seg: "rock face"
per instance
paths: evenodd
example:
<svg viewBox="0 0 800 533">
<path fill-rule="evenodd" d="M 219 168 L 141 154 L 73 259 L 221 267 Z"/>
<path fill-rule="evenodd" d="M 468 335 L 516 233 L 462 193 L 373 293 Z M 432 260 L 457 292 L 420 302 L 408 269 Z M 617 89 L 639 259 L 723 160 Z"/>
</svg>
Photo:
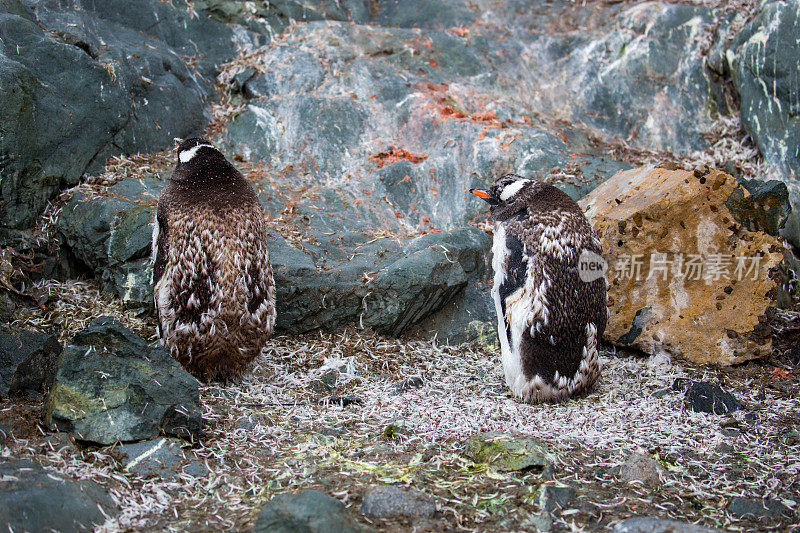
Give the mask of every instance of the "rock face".
<svg viewBox="0 0 800 533">
<path fill-rule="evenodd" d="M 54 381 L 62 351 L 62 347 L 55 336 L 43 333 L 22 330 L 15 328 L 0 327 L 0 396 L 13 395 L 22 395 L 29 391 L 43 393 L 50 389 Z"/>
<path fill-rule="evenodd" d="M 0 525 L 10 531 L 49 531 L 76 532 L 93 531 L 95 526 L 102 525 L 106 519 L 103 513 L 112 517 L 117 511 L 117 507 L 102 487 L 91 481 L 85 480 L 75 482 L 50 473 L 32 462 L 25 460 L 13 460 L 0 463 Z"/>
<path fill-rule="evenodd" d="M 618 173 L 580 202 L 600 238 L 608 267 L 610 317 L 605 336 L 608 341 L 623 346 L 631 346 L 652 354 L 661 349 L 677 353 L 694 362 L 728 365 L 768 355 L 771 349 L 770 328 L 765 324 L 774 306 L 777 293 L 771 270 L 782 260 L 782 247 L 776 238 L 764 233 L 748 231 L 727 207 L 726 202 L 733 194 L 746 197 L 750 194 L 730 176 L 717 170 L 675 171 L 649 166 Z"/>
<path fill-rule="evenodd" d="M 149 152 L 165 148 L 173 138 L 201 129 L 209 119 L 207 108 L 215 66 L 234 57 L 236 50 L 235 29 L 213 20 L 208 15 L 192 13 L 184 1 L 169 3 L 152 0 L 134 5 L 120 0 L 104 2 L 55 1 L 29 2 L 10 0 L 0 3 L 0 94 L 4 103 L 0 112 L 0 122 L 4 125 L 0 139 L 0 173 L 2 177 L 0 227 L 28 227 L 48 202 L 62 187 L 75 185 L 86 171 L 96 171 L 109 156 L 120 153 Z M 198 63 L 195 71 L 186 64 L 192 56 Z"/>
<path fill-rule="evenodd" d="M 66 347 L 58 371 L 55 383 L 47 400 L 45 418 L 48 425 L 61 431 L 70 431 L 77 439 L 105 445 L 153 438 L 162 433 L 192 440 L 199 438 L 202 423 L 198 381 L 180 367 L 164 348 L 148 346 L 145 340 L 126 329 L 118 322 L 108 317 L 100 317 L 76 335 Z"/>
<path fill-rule="evenodd" d="M 537 34 L 529 53 L 522 56 L 523 64 L 529 69 L 528 82 L 534 86 L 538 106 L 573 122 L 583 121 L 605 134 L 627 139 L 635 145 L 684 153 L 704 148 L 707 144 L 701 134 L 709 128 L 715 114 L 714 85 L 701 55 L 702 43 L 717 17 L 712 9 L 678 4 L 636 3 L 624 5 L 616 12 L 606 13 L 607 21 L 597 12 L 597 19 L 580 20 L 580 32 L 547 31 Z"/>
<path fill-rule="evenodd" d="M 368 533 L 375 530 L 358 523 L 350 517 L 342 503 L 337 500 L 317 490 L 303 490 L 298 492 L 279 494 L 273 497 L 260 511 L 252 533 L 292 533 L 300 531 L 311 533 Z"/>
<path fill-rule="evenodd" d="M 800 122 L 796 119 L 799 107 L 797 92 L 800 85 L 800 72 L 798 61 L 800 54 L 800 5 L 797 1 L 785 2 L 766 2 L 758 15 L 733 41 L 727 52 L 727 68 L 731 73 L 741 100 L 741 117 L 744 126 L 757 144 L 766 164 L 767 176 L 785 181 L 790 189 L 794 206 L 800 201 L 800 190 L 795 179 L 800 173 Z M 796 209 L 785 232 L 792 244 L 800 246 L 800 221 Z"/>
</svg>

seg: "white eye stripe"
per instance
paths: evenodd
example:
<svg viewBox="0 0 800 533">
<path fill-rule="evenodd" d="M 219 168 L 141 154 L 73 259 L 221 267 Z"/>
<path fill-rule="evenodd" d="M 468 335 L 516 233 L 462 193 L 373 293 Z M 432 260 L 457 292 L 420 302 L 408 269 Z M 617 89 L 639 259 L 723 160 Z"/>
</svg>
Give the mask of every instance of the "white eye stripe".
<svg viewBox="0 0 800 533">
<path fill-rule="evenodd" d="M 521 179 L 512 183 L 504 188 L 499 198 L 502 201 L 506 201 L 510 198 L 517 194 L 523 186 L 527 184 L 531 180 L 525 179 Z"/>
<path fill-rule="evenodd" d="M 180 153 L 179 158 L 180 162 L 185 163 L 189 162 L 196 154 L 199 149 L 203 147 L 214 148 L 211 144 L 201 144 L 191 148 Z"/>
</svg>

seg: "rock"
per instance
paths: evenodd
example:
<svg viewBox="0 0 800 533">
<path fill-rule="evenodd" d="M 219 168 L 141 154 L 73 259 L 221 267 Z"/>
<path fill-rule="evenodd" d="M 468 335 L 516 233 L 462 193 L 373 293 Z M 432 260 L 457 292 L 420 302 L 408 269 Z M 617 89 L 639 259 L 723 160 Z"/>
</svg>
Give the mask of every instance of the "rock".
<svg viewBox="0 0 800 533">
<path fill-rule="evenodd" d="M 566 508 L 572 502 L 576 495 L 576 491 L 573 487 L 564 485 L 544 484 L 539 487 L 536 493 L 536 498 L 537 504 L 541 512 L 551 514 Z"/>
<path fill-rule="evenodd" d="M 402 516 L 413 518 L 432 518 L 436 513 L 436 503 L 431 498 L 421 491 L 411 488 L 392 486 L 375 486 L 368 489 L 364 494 L 361 509 L 361 513 L 371 518 L 382 518 Z"/>
<path fill-rule="evenodd" d="M 384 431 L 383 434 L 385 437 L 391 439 L 401 435 L 406 435 L 410 433 L 410 425 L 407 421 L 403 420 L 396 420 L 387 426 Z"/>
<path fill-rule="evenodd" d="M 661 348 L 697 363 L 731 365 L 750 359 L 764 357 L 771 353 L 771 330 L 767 324 L 777 297 L 776 283 L 771 272 L 781 261 L 783 248 L 776 238 L 761 232 L 751 232 L 737 222 L 725 203 L 735 194 L 745 199 L 750 193 L 731 177 L 717 170 L 701 169 L 691 172 L 647 166 L 619 173 L 596 189 L 580 202 L 599 236 L 608 267 L 610 315 L 604 338 L 615 344 L 640 349 L 651 355 Z"/>
<path fill-rule="evenodd" d="M 24 395 L 29 391 L 44 393 L 52 387 L 63 348 L 55 336 L 49 334 L 30 331 L 10 327 L 0 326 L 0 396 L 12 395 L 17 396 Z"/>
<path fill-rule="evenodd" d="M 0 463 L 0 523 L 4 529 L 11 531 L 52 531 L 69 532 L 90 531 L 104 523 L 107 518 L 103 515 L 113 516 L 119 510 L 113 501 L 101 486 L 89 480 L 71 481 L 57 473 L 50 472 L 27 460 L 8 460 Z"/>
<path fill-rule="evenodd" d="M 260 510 L 252 533 L 294 533 L 300 531 L 311 533 L 365 533 L 373 531 L 372 528 L 357 523 L 347 512 L 343 504 L 337 500 L 317 490 L 306 490 L 276 495 Z"/>
<path fill-rule="evenodd" d="M 713 97 L 713 84 L 698 42 L 714 26 L 719 16 L 714 10 L 705 7 L 659 3 L 623 4 L 619 12 L 597 14 L 604 23 L 594 28 L 589 24 L 579 23 L 580 33 L 543 31 L 534 37 L 520 58 L 521 66 L 536 80 L 536 107 L 564 117 L 574 123 L 583 122 L 592 127 L 604 138 L 617 137 L 640 147 L 684 153 L 705 148 L 708 144 L 702 134 L 708 130 L 716 117 L 717 103 Z"/>
<path fill-rule="evenodd" d="M 0 36 L 6 45 L 0 53 L 0 92 L 4 105 L 0 112 L 5 134 L 0 137 L 0 173 L 4 177 L 0 226 L 20 228 L 30 226 L 45 205 L 61 189 L 76 184 L 85 172 L 95 172 L 109 156 L 121 153 L 150 152 L 166 148 L 174 137 L 200 130 L 209 119 L 206 111 L 217 66 L 236 55 L 236 30 L 210 19 L 209 15 L 191 10 L 181 1 L 178 5 L 150 0 L 135 6 L 119 0 L 86 4 L 78 1 L 26 3 L 10 0 L 0 7 Z M 186 63 L 195 63 L 180 56 L 196 58 L 195 71 Z M 248 32 L 238 32 L 246 41 Z"/>
<path fill-rule="evenodd" d="M 135 180 L 124 180 L 108 188 L 102 197 L 90 191 L 76 191 L 61 211 L 58 221 L 59 232 L 73 253 L 106 282 L 106 290 L 121 297 L 126 307 L 146 311 L 153 311 L 152 288 L 150 284 L 151 267 L 149 260 L 152 242 L 152 226 L 158 196 L 164 183 L 160 175 L 151 174 L 143 178 Z"/>
<path fill-rule="evenodd" d="M 672 520 L 662 519 L 654 517 L 632 517 L 624 520 L 616 524 L 612 533 L 721 533 L 721 530 L 701 526 L 694 524 Z"/>
<path fill-rule="evenodd" d="M 323 404 L 335 405 L 345 407 L 352 405 L 361 405 L 364 403 L 364 399 L 358 396 L 354 395 L 334 395 L 323 398 L 318 403 Z"/>
<path fill-rule="evenodd" d="M 733 76 L 733 80 L 741 101 L 741 119 L 744 127 L 754 140 L 764 158 L 766 177 L 783 180 L 790 189 L 792 204 L 796 206 L 800 200 L 800 189 L 795 182 L 800 170 L 800 153 L 797 149 L 800 138 L 800 124 L 796 121 L 797 107 L 796 89 L 800 83 L 800 74 L 797 67 L 797 58 L 800 53 L 800 19 L 795 2 L 786 3 L 771 1 L 764 3 L 757 16 L 732 42 L 726 53 L 727 65 Z M 800 245 L 800 235 L 796 208 L 785 233 L 794 247 Z"/>
<path fill-rule="evenodd" d="M 620 472 L 620 478 L 624 481 L 630 483 L 637 483 L 647 487 L 656 487 L 661 485 L 660 473 L 663 469 L 660 464 L 648 455 L 640 453 L 632 453 L 626 460 L 621 467 Z"/>
<path fill-rule="evenodd" d="M 45 413 L 46 424 L 61 431 L 71 432 L 77 439 L 105 445 L 153 438 L 162 433 L 191 440 L 198 440 L 202 425 L 202 410 L 199 398 L 199 383 L 160 347 L 150 347 L 145 340 L 126 329 L 117 321 L 108 317 L 100 317 L 73 338 L 65 349 L 53 387 L 46 402 Z"/>
<path fill-rule="evenodd" d="M 731 514 L 739 518 L 760 519 L 777 519 L 794 516 L 794 512 L 780 501 L 776 499 L 754 499 L 739 497 L 732 497 L 726 509 Z"/>
<path fill-rule="evenodd" d="M 420 388 L 424 385 L 424 379 L 420 376 L 413 376 L 401 380 L 393 384 L 390 389 L 392 395 L 396 395 L 401 394 L 408 391 Z"/>
<path fill-rule="evenodd" d="M 739 403 L 734 396 L 723 390 L 720 386 L 705 382 L 693 382 L 689 387 L 686 393 L 685 402 L 686 407 L 696 412 L 702 412 L 716 414 L 726 414 L 734 411 L 739 408 Z"/>
<path fill-rule="evenodd" d="M 513 435 L 496 432 L 486 432 L 473 435 L 465 443 L 465 455 L 477 463 L 486 463 L 501 471 L 516 471 L 530 469 L 541 470 L 551 463 L 550 452 L 546 445 L 538 439 L 523 435 Z"/>
<path fill-rule="evenodd" d="M 122 456 L 124 469 L 141 477 L 146 477 L 154 474 L 163 479 L 172 479 L 176 478 L 179 465 L 186 458 L 181 448 L 182 440 L 161 438 L 147 441 L 122 445 L 115 449 Z"/>
<path fill-rule="evenodd" d="M 0 445 L 5 445 L 9 438 L 13 436 L 10 428 L 0 423 Z"/>
<path fill-rule="evenodd" d="M 778 236 L 792 210 L 789 200 L 789 194 L 786 184 L 776 180 L 764 181 L 752 179 L 754 180 L 740 180 L 744 190 L 736 188 L 725 203 L 735 220 L 746 227 L 750 231 L 762 231 L 774 236 Z M 745 195 L 744 189 L 750 194 Z"/>
</svg>

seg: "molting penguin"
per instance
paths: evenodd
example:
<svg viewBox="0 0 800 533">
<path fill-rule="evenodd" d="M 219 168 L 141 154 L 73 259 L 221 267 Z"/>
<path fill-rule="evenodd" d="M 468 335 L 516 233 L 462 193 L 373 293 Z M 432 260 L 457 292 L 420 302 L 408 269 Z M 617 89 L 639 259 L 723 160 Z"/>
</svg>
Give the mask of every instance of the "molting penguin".
<svg viewBox="0 0 800 533">
<path fill-rule="evenodd" d="M 488 191 L 474 189 L 470 191 L 490 204 L 490 214 L 495 223 L 492 249 L 494 277 L 492 293 L 496 308 L 503 366 L 507 383 L 515 396 L 531 403 L 552 400 L 562 400 L 589 389 L 599 378 L 598 344 L 605 329 L 607 318 L 607 285 L 603 274 L 600 243 L 577 203 L 553 186 L 508 173 L 497 180 Z M 595 269 L 586 271 L 587 263 Z"/>
<path fill-rule="evenodd" d="M 267 248 L 264 216 L 254 189 L 223 154 L 204 139 L 192 138 L 186 140 L 176 139 L 178 162 L 171 179 L 160 194 L 154 227 L 152 248 L 154 295 L 160 337 L 174 358 L 191 373 L 202 380 L 227 380 L 240 374 L 249 363 L 258 356 L 272 332 L 276 317 L 274 281 Z"/>
</svg>

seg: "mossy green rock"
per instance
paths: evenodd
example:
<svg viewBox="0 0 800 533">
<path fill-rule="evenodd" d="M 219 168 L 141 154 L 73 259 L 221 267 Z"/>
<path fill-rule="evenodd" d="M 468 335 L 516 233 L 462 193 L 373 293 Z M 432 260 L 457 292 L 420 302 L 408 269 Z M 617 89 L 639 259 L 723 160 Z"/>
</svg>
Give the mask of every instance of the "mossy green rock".
<svg viewBox="0 0 800 533">
<path fill-rule="evenodd" d="M 53 387 L 46 402 L 45 413 L 46 424 L 54 429 L 71 432 L 77 439 L 105 445 L 153 438 L 163 434 L 194 440 L 199 437 L 202 426 L 202 415 L 198 381 L 180 367 L 164 348 L 149 346 L 146 341 L 110 317 L 100 317 L 75 336 L 65 349 Z"/>
<path fill-rule="evenodd" d="M 486 463 L 500 471 L 517 471 L 532 468 L 542 469 L 552 462 L 549 457 L 551 452 L 545 443 L 534 437 L 522 435 L 514 435 L 497 432 L 485 432 L 470 436 L 465 445 L 465 455 L 477 463 Z"/>
</svg>

